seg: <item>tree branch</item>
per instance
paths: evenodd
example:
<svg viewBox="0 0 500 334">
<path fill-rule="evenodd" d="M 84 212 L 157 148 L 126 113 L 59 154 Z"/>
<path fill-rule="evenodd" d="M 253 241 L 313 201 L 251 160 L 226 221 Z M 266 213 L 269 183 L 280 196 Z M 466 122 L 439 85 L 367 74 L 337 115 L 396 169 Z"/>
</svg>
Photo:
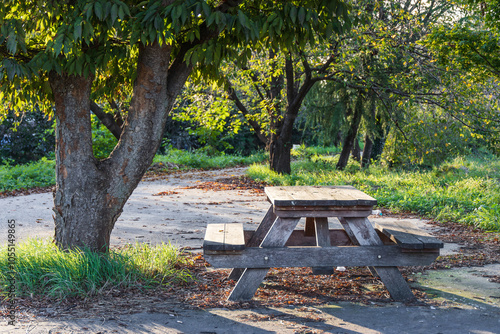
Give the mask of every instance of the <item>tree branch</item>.
<svg viewBox="0 0 500 334">
<path fill-rule="evenodd" d="M 243 104 L 237 95 L 230 82 L 226 77 L 227 86 L 228 88 L 226 90 L 229 96 L 230 100 L 234 101 L 237 107 L 254 130 L 256 132 L 257 136 L 261 142 L 267 145 L 268 139 L 265 135 L 259 123 L 251 119 L 248 110 Z"/>
<path fill-rule="evenodd" d="M 117 123 L 112 115 L 105 112 L 93 101 L 91 101 L 90 104 L 90 108 L 91 110 L 113 135 L 115 138 L 119 140 L 122 132 L 122 129 Z"/>
</svg>

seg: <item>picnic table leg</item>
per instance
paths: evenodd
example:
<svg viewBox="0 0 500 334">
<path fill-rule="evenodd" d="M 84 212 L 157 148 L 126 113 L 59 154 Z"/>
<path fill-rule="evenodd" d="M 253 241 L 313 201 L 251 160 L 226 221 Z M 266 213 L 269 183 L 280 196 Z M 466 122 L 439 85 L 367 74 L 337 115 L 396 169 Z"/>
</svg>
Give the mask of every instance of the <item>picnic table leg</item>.
<svg viewBox="0 0 500 334">
<path fill-rule="evenodd" d="M 315 236 L 315 218 L 313 217 L 306 217 L 306 220 L 304 228 L 304 236 Z"/>
<path fill-rule="evenodd" d="M 360 246 L 373 245 L 383 245 L 382 241 L 367 218 L 339 218 L 339 220 L 353 242 L 359 244 Z M 378 275 L 388 290 L 392 298 L 397 301 L 411 301 L 416 299 L 397 267 L 374 267 Z"/>
<path fill-rule="evenodd" d="M 270 268 L 246 268 L 227 300 L 234 301 L 250 300 L 254 295 L 259 286 L 264 279 L 269 269 Z M 278 248 L 283 247 L 287 241 L 297 224 L 300 218 L 284 218 L 278 217 L 260 245 L 261 247 Z"/>
<path fill-rule="evenodd" d="M 258 247 L 261 243 L 272 226 L 276 219 L 276 216 L 273 209 L 273 206 L 271 205 L 263 219 L 252 236 L 251 239 L 247 242 L 246 247 Z M 237 281 L 241 276 L 246 268 L 233 268 L 228 278 L 228 279 Z"/>
<path fill-rule="evenodd" d="M 328 218 L 324 217 L 318 217 L 314 219 L 315 225 L 316 245 L 320 247 L 331 247 L 331 244 L 328 223 Z M 333 267 L 312 267 L 312 271 L 314 275 L 332 275 L 334 272 Z"/>
</svg>

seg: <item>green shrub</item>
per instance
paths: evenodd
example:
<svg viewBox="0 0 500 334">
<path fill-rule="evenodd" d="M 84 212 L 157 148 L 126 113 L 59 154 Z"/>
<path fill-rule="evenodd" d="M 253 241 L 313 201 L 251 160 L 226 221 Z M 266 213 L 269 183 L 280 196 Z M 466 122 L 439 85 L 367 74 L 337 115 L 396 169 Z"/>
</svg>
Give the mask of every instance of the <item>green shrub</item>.
<svg viewBox="0 0 500 334">
<path fill-rule="evenodd" d="M 0 191 L 14 190 L 23 188 L 27 189 L 29 188 L 50 186 L 55 184 L 55 160 L 49 160 L 44 157 L 38 161 L 23 165 L 11 166 L 9 164 L 0 166 Z"/>
<path fill-rule="evenodd" d="M 92 138 L 93 150 L 94 156 L 98 159 L 103 159 L 108 157 L 113 150 L 116 145 L 118 141 L 104 125 L 100 122 L 96 116 L 92 114 L 91 116 L 92 126 Z"/>
<path fill-rule="evenodd" d="M 48 157 L 54 152 L 55 142 L 54 120 L 47 117 L 40 111 L 25 111 L 24 114 L 16 116 L 13 111 L 9 111 L 4 120 L 0 120 L 0 164 L 4 164 L 8 162 L 15 164 L 23 164 L 38 160 L 44 157 Z"/>
<path fill-rule="evenodd" d="M 191 168 L 207 169 L 232 167 L 250 164 L 263 161 L 266 156 L 264 152 L 254 154 L 249 156 L 229 155 L 222 153 L 217 155 L 207 154 L 206 150 L 200 150 L 192 152 L 174 149 L 169 149 L 165 155 L 156 155 L 153 162 L 169 162 L 185 166 Z"/>
</svg>

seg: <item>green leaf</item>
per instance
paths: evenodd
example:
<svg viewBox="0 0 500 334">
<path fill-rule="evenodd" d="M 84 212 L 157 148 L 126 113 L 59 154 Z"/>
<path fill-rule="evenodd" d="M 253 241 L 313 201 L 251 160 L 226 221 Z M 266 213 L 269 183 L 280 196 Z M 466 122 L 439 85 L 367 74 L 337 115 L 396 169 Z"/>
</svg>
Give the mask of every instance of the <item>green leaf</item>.
<svg viewBox="0 0 500 334">
<path fill-rule="evenodd" d="M 244 13 L 240 10 L 238 10 L 238 17 L 240 22 L 242 26 L 247 27 L 246 17 Z"/>
<path fill-rule="evenodd" d="M 16 54 L 17 50 L 17 37 L 14 31 L 11 31 L 8 36 L 7 39 L 7 47 L 8 51 L 12 54 Z"/>
<path fill-rule="evenodd" d="M 306 13 L 304 7 L 301 7 L 298 12 L 298 14 L 299 22 L 303 25 L 305 19 Z"/>
<path fill-rule="evenodd" d="M 95 2 L 94 7 L 94 11 L 99 20 L 102 20 L 104 15 L 103 8 L 100 2 Z"/>
<path fill-rule="evenodd" d="M 124 8 L 124 6 L 120 6 L 118 9 L 118 15 L 121 21 L 122 20 L 123 20 L 125 15 Z"/>
<path fill-rule="evenodd" d="M 74 38 L 75 40 L 79 40 L 81 38 L 82 34 L 82 18 L 78 18 L 74 26 L 74 33 L 73 31 Z"/>
<path fill-rule="evenodd" d="M 113 6 L 111 8 L 111 20 L 112 24 L 114 24 L 118 16 L 118 6 L 117 4 L 113 4 Z"/>
<path fill-rule="evenodd" d="M 63 34 L 58 34 L 55 40 L 54 47 L 53 45 L 55 55 L 58 56 L 61 52 L 63 44 L 64 36 Z"/>
<path fill-rule="evenodd" d="M 204 1 L 203 3 L 202 1 L 202 8 L 206 18 L 210 17 L 211 13 L 211 9 L 209 5 Z"/>
</svg>

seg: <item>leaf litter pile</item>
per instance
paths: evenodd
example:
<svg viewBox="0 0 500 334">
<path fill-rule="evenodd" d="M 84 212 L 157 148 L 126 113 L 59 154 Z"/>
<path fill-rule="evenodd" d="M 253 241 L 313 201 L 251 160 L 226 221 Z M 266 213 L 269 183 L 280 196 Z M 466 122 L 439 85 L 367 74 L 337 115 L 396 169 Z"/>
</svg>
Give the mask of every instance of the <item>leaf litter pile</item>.
<svg viewBox="0 0 500 334">
<path fill-rule="evenodd" d="M 207 191 L 209 190 L 214 191 L 244 190 L 248 190 L 255 193 L 264 193 L 264 188 L 267 184 L 261 181 L 256 181 L 246 176 L 240 176 L 236 177 L 220 178 L 215 181 L 201 182 L 193 186 L 189 186 L 180 189 L 199 189 Z"/>
</svg>

